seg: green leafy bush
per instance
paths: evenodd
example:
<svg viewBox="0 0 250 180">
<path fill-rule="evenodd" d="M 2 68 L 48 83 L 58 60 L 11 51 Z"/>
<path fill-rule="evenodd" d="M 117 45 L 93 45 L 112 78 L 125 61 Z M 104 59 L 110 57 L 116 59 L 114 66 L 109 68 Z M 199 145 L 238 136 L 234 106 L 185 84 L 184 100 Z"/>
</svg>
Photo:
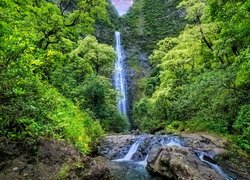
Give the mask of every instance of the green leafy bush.
<svg viewBox="0 0 250 180">
<path fill-rule="evenodd" d="M 0 135 L 16 140 L 35 140 L 41 137 L 63 138 L 74 144 L 83 152 L 89 152 L 92 146 L 100 136 L 104 133 L 98 120 L 94 121 L 92 117 L 88 114 L 86 109 L 76 106 L 81 95 L 73 96 L 80 83 L 85 79 L 85 75 L 95 74 L 93 73 L 109 76 L 111 67 L 115 58 L 115 54 L 113 48 L 107 45 L 99 44 L 95 38 L 89 35 L 94 32 L 94 26 L 95 20 L 108 21 L 108 16 L 106 8 L 107 4 L 106 0 L 97 0 L 94 4 L 84 0 L 80 0 L 76 3 L 68 2 L 62 6 L 56 1 L 47 1 L 43 0 L 35 1 L 16 1 L 0 0 L 0 78 Z M 64 5 L 69 6 L 66 13 Z M 83 41 L 78 38 L 83 36 Z"/>
<path fill-rule="evenodd" d="M 239 112 L 236 120 L 233 126 L 236 131 L 238 135 L 237 139 L 236 140 L 239 145 L 246 150 L 250 152 L 250 117 L 250 105 L 246 105 L 242 106 Z"/>
<path fill-rule="evenodd" d="M 159 42 L 149 58 L 154 72 L 148 83 L 149 94 L 145 88 L 144 97 L 135 105 L 134 112 L 134 116 L 142 129 L 147 131 L 149 127 L 156 127 L 165 122 L 165 128 L 167 132 L 184 131 L 208 131 L 217 133 L 237 137 L 237 143 L 246 150 L 249 150 L 250 145 L 249 138 L 249 104 L 250 100 L 249 85 L 249 41 L 249 23 L 250 25 L 249 3 L 245 1 L 240 1 L 236 2 L 231 0 L 227 1 L 204 1 L 182 0 L 178 7 L 185 8 L 188 23 L 183 31 L 177 37 L 167 37 Z M 151 14 L 155 9 L 146 13 Z"/>
</svg>

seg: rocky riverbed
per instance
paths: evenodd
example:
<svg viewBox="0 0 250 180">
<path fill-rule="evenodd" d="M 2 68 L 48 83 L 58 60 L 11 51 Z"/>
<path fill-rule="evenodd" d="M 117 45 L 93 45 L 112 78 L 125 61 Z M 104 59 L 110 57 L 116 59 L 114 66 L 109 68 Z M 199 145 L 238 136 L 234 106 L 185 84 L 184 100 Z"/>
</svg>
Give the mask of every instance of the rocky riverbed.
<svg viewBox="0 0 250 180">
<path fill-rule="evenodd" d="M 11 142 L 4 138 L 0 139 L 0 179 L 6 180 L 23 179 L 41 180 L 60 179 L 87 179 L 93 180 L 97 179 L 126 180 L 150 180 L 173 179 L 205 179 L 245 179 L 249 179 L 250 175 L 250 164 L 249 159 L 239 155 L 232 160 L 231 156 L 227 155 L 229 143 L 224 139 L 209 135 L 199 134 L 165 135 L 133 135 L 118 135 L 106 136 L 100 143 L 98 147 L 98 153 L 96 157 L 91 157 L 83 155 L 72 146 L 65 142 L 46 139 L 42 139 L 32 144 L 28 144 L 25 142 Z"/>
<path fill-rule="evenodd" d="M 234 166 L 237 169 L 228 168 L 218 161 L 217 162 L 218 157 L 222 157 L 226 152 L 226 148 L 229 144 L 227 141 L 219 137 L 205 134 L 183 134 L 179 136 L 163 135 L 121 135 L 107 136 L 101 143 L 98 150 L 100 155 L 105 157 L 108 159 L 120 162 L 128 162 L 136 164 L 143 164 L 151 176 L 152 177 L 142 177 L 139 179 L 153 179 L 155 175 L 164 179 L 209 179 L 249 179 L 249 170 L 247 170 L 249 166 L 249 161 L 246 159 L 243 161 L 248 162 L 244 169 Z M 136 144 L 136 149 L 130 159 L 126 158 L 127 154 L 131 153 L 131 149 L 135 147 Z M 123 175 L 124 179 L 129 179 L 124 176 Z M 228 159 L 228 164 L 231 164 Z"/>
</svg>

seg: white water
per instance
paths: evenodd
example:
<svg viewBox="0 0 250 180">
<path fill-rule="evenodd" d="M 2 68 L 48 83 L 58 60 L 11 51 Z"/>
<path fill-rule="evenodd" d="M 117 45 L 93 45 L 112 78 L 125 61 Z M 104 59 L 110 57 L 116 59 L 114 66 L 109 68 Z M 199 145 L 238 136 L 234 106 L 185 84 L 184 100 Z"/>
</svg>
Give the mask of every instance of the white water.
<svg viewBox="0 0 250 180">
<path fill-rule="evenodd" d="M 210 162 L 205 159 L 204 158 L 205 154 L 206 155 L 209 157 L 205 152 L 197 152 L 198 154 L 199 159 L 207 164 L 219 174 L 224 178 L 227 180 L 232 180 L 232 178 L 227 175 L 222 169 L 221 167 L 216 164 L 214 164 Z"/>
<path fill-rule="evenodd" d="M 122 96 L 118 98 L 118 104 L 117 104 L 119 112 L 126 117 L 127 117 L 127 108 L 126 89 L 125 72 L 124 63 L 124 59 L 125 59 L 122 52 L 121 41 L 121 37 L 120 32 L 115 32 L 116 45 L 116 49 L 117 57 L 115 65 L 115 71 L 114 80 L 115 88 L 120 94 Z"/>
<path fill-rule="evenodd" d="M 119 162 L 126 161 L 130 161 L 131 160 L 133 156 L 136 152 L 141 142 L 141 139 L 140 139 L 136 141 L 131 147 L 128 152 L 125 156 L 124 158 L 115 160 L 115 161 Z"/>
<path fill-rule="evenodd" d="M 167 146 L 181 146 L 181 142 L 180 139 L 173 137 L 169 137 L 161 139 L 160 143 L 162 144 L 160 145 Z"/>
<path fill-rule="evenodd" d="M 138 164 L 145 168 L 147 165 L 148 154 L 143 161 L 139 161 Z"/>
<path fill-rule="evenodd" d="M 135 175 L 136 178 L 141 177 L 141 179 L 149 180 L 153 179 L 147 173 L 146 169 L 148 157 L 148 153 L 146 156 L 143 160 L 139 161 L 133 160 L 133 157 L 135 153 L 139 150 L 140 151 L 139 147 L 142 142 L 146 140 L 145 137 L 140 137 L 130 148 L 127 154 L 123 158 L 114 160 L 113 161 L 119 162 L 127 164 L 131 168 L 137 171 Z M 196 151 L 197 154 L 200 160 L 205 163 L 213 169 L 226 180 L 233 180 L 230 176 L 225 173 L 221 167 L 216 164 L 214 164 L 210 162 L 204 158 L 205 156 L 209 157 L 210 156 L 206 153 L 201 151 Z M 161 138 L 158 142 L 158 144 L 154 144 L 154 147 L 157 148 L 164 146 L 182 146 L 182 142 L 179 138 L 168 136 L 164 136 L 166 137 L 158 137 Z M 136 159 L 135 156 L 134 159 Z"/>
</svg>

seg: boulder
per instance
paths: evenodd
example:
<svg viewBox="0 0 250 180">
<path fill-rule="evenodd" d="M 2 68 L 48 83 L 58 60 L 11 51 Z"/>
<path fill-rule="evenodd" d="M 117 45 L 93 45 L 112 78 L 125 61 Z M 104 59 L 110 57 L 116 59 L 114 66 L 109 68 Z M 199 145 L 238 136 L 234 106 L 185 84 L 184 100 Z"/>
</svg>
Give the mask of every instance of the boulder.
<svg viewBox="0 0 250 180">
<path fill-rule="evenodd" d="M 98 156 L 94 158 L 95 162 L 100 165 L 105 166 L 109 169 L 111 175 L 111 179 L 124 179 L 122 178 L 127 176 L 126 175 L 129 170 L 127 167 L 116 162 L 110 161 L 110 160 L 106 158 L 101 156 Z"/>
<path fill-rule="evenodd" d="M 228 142 L 224 139 L 220 137 L 216 137 L 215 135 L 194 133 L 190 134 L 182 133 L 181 135 L 185 140 L 185 146 L 190 147 L 197 150 L 206 152 L 210 154 L 210 156 L 215 157 L 213 156 L 221 155 L 225 153 L 225 148 L 228 144 Z"/>
<path fill-rule="evenodd" d="M 157 150 L 152 151 L 149 155 L 148 159 L 147 170 L 151 173 L 160 175 L 168 179 L 192 180 L 210 180 L 214 179 L 218 180 L 223 179 L 220 175 L 216 173 L 213 169 L 209 168 L 206 164 L 199 160 L 197 156 L 191 149 L 187 147 L 182 147 L 172 146 L 170 147 L 163 147 Z"/>
</svg>

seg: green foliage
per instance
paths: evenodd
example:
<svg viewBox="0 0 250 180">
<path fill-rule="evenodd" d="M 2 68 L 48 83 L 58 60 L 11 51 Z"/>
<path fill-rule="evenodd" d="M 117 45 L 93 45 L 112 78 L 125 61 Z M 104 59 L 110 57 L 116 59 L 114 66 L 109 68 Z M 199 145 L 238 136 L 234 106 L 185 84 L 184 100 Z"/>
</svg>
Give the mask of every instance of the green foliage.
<svg viewBox="0 0 250 180">
<path fill-rule="evenodd" d="M 63 166 L 59 171 L 57 174 L 58 179 L 61 180 L 67 179 L 66 178 L 68 175 L 70 171 L 70 167 L 71 169 L 70 165 L 67 164 L 63 165 Z"/>
<path fill-rule="evenodd" d="M 95 73 L 95 74 L 107 76 L 111 73 L 112 67 L 115 57 L 115 53 L 113 48 L 105 44 L 99 44 L 95 38 L 91 36 L 86 36 L 83 40 L 79 40 L 77 48 L 71 53 L 71 55 L 74 60 L 80 67 L 76 67 L 79 68 L 86 69 L 86 71 L 91 71 Z"/>
<path fill-rule="evenodd" d="M 95 38 L 90 34 L 94 32 L 94 27 L 95 21 L 108 21 L 107 4 L 106 0 L 89 1 L 83 0 L 72 1 L 64 0 L 53 3 L 43 0 L 17 1 L 0 0 L 0 101 L 0 135 L 17 140 L 23 139 L 34 140 L 42 136 L 65 139 L 72 143 L 83 152 L 89 152 L 96 141 L 104 132 L 98 120 L 90 116 L 94 113 L 81 106 L 86 97 L 81 94 L 87 76 L 91 76 L 95 74 L 99 77 L 100 75 L 109 77 L 111 72 L 110 69 L 115 58 L 115 54 L 113 48 L 103 44 L 99 44 Z M 105 86 L 105 92 L 111 92 L 115 94 L 107 78 L 101 77 L 108 86 Z M 110 101 L 105 105 L 114 106 L 115 101 Z M 114 107 L 112 114 L 118 113 Z M 110 94 L 104 96 L 109 98 Z"/>
<path fill-rule="evenodd" d="M 95 22 L 95 30 L 94 34 L 98 41 L 104 43 L 111 45 L 115 44 L 114 43 L 114 38 L 115 30 L 119 25 L 119 17 L 118 13 L 115 8 L 112 4 L 111 1 L 108 1 L 107 11 L 109 16 L 109 18 L 108 19 L 104 19 L 98 20 Z"/>
<path fill-rule="evenodd" d="M 59 171 L 56 175 L 56 179 L 63 180 L 70 178 L 70 174 L 72 174 L 72 172 L 84 172 L 84 171 L 86 168 L 85 162 L 77 161 L 76 162 L 65 164 L 64 163 L 62 167 L 61 167 Z"/>
<path fill-rule="evenodd" d="M 120 132 L 127 129 L 128 125 L 127 120 L 121 117 L 117 110 L 116 101 L 117 93 L 112 87 L 110 79 L 108 78 L 111 74 L 115 57 L 115 53 L 113 48 L 105 44 L 98 43 L 96 39 L 92 36 L 86 36 L 83 40 L 79 40 L 76 46 L 69 55 L 69 58 L 62 64 L 60 68 L 56 69 L 52 74 L 50 79 L 52 84 L 56 86 L 65 96 L 69 98 L 77 104 L 82 110 L 86 111 L 90 114 L 92 118 L 100 122 L 103 128 L 110 131 Z"/>
<path fill-rule="evenodd" d="M 151 52 L 158 41 L 167 36 L 173 36 L 178 35 L 181 29 L 185 27 L 184 11 L 176 8 L 176 7 L 180 1 L 178 0 L 169 1 L 167 2 L 163 0 L 153 0 L 155 1 L 147 0 L 135 0 L 133 5 L 131 9 L 128 13 L 122 20 L 122 26 L 123 28 L 122 33 L 126 38 L 123 43 L 128 47 L 132 45 L 138 44 L 143 50 L 147 52 Z"/>
<path fill-rule="evenodd" d="M 135 104 L 139 99 L 144 97 L 144 90 L 146 95 L 152 95 L 156 88 L 159 84 L 159 67 L 153 67 L 152 70 L 148 58 L 148 56 L 153 50 L 158 41 L 166 37 L 167 36 L 172 37 L 177 36 L 180 32 L 185 26 L 186 22 L 185 17 L 185 11 L 176 7 L 181 0 L 173 0 L 169 1 L 161 0 L 134 0 L 133 5 L 127 14 L 120 19 L 121 24 L 120 29 L 122 36 L 122 43 L 126 49 L 127 61 L 128 66 L 132 73 L 128 84 L 132 86 L 129 89 L 129 102 L 131 109 L 135 109 Z M 140 125 L 139 121 L 134 123 L 133 122 L 137 115 L 132 111 L 128 113 L 131 117 L 132 126 L 138 126 Z M 146 77 L 150 76 L 150 78 Z"/>
<path fill-rule="evenodd" d="M 234 134 L 236 141 L 243 149 L 249 150 L 249 101 L 250 103 L 249 84 L 249 41 L 249 4 L 245 1 L 217 1 L 209 0 L 205 1 L 187 0 L 183 0 L 179 5 L 179 7 L 185 8 L 187 12 L 186 18 L 190 22 L 178 37 L 168 37 L 158 43 L 156 48 L 150 57 L 151 62 L 153 66 L 157 71 L 153 78 L 159 81 L 153 89 L 150 83 L 151 94 L 145 91 L 145 97 L 140 100 L 136 105 L 134 109 L 135 117 L 141 128 L 146 131 L 157 129 L 162 128 L 162 123 L 167 132 L 182 131 L 207 131 L 225 134 Z"/>
<path fill-rule="evenodd" d="M 110 131 L 121 132 L 128 129 L 128 123 L 126 119 L 121 117 L 117 111 L 116 103 L 116 99 L 117 95 L 115 90 L 112 89 L 112 86 L 110 82 L 105 77 L 99 76 L 90 76 L 85 79 L 79 93 L 80 94 L 82 94 L 83 98 L 82 102 L 80 105 L 83 109 L 87 109 L 94 115 L 92 115 L 94 119 L 99 119 L 101 124 L 105 129 Z"/>
<path fill-rule="evenodd" d="M 102 136 L 104 132 L 98 122 L 94 122 L 88 114 L 83 112 L 70 101 L 61 95 L 55 88 L 47 86 L 43 83 L 43 88 L 41 88 L 41 92 L 49 103 L 53 105 L 54 109 L 47 113 L 47 117 L 52 120 L 53 120 L 51 126 L 56 133 L 62 138 L 74 143 L 76 147 L 77 147 L 84 152 L 88 152 L 93 144 L 97 139 L 98 137 Z"/>
<path fill-rule="evenodd" d="M 237 137 L 237 141 L 240 146 L 249 152 L 250 152 L 250 139 L 249 141 L 250 133 L 250 105 L 246 105 L 242 106 L 238 114 L 236 121 L 235 121 L 233 126 L 239 136 Z"/>
</svg>

